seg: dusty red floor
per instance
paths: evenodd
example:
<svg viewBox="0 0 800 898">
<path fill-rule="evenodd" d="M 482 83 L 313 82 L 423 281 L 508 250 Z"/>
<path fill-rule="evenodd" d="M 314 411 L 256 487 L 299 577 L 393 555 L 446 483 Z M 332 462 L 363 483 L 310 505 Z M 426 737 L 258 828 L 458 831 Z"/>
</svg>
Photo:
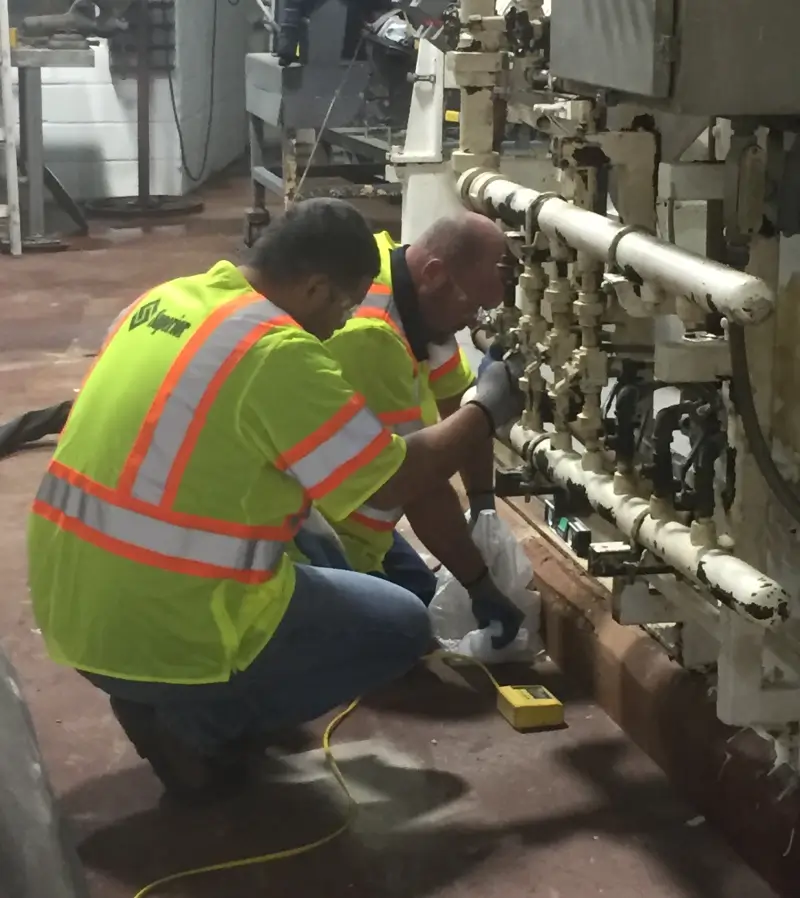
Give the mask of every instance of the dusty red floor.
<svg viewBox="0 0 800 898">
<path fill-rule="evenodd" d="M 195 880 L 171 887 L 169 895 L 206 896 L 292 895 L 298 898 L 472 898 L 585 898 L 603 894 L 617 898 L 763 898 L 774 895 L 674 793 L 656 766 L 593 704 L 550 667 L 531 672 L 507 672 L 505 676 L 545 683 L 566 702 L 568 727 L 548 734 L 518 735 L 494 711 L 491 693 L 478 677 L 444 681 L 422 670 L 359 710 L 338 736 L 346 772 L 363 807 L 354 831 L 308 857 Z M 129 746 L 109 713 L 106 699 L 70 672 L 48 662 L 31 616 L 25 585 L 24 531 L 27 508 L 49 453 L 37 448 L 0 463 L 0 488 L 5 503 L 0 532 L 0 638 L 23 680 L 53 784 L 72 823 L 95 898 L 131 897 L 143 884 L 179 869 L 287 847 L 317 838 L 338 822 L 339 801 L 321 779 L 316 725 L 266 760 L 261 783 L 246 796 L 213 811 L 187 813 L 160 805 L 158 783 Z M 207 191 L 207 212 L 183 226 L 104 232 L 65 254 L 0 261 L 0 418 L 70 398 L 111 317 L 142 290 L 162 279 L 198 270 L 236 252 L 246 197 L 243 183 L 233 181 Z M 367 207 L 380 227 L 397 218 L 397 211 L 384 205 Z"/>
</svg>

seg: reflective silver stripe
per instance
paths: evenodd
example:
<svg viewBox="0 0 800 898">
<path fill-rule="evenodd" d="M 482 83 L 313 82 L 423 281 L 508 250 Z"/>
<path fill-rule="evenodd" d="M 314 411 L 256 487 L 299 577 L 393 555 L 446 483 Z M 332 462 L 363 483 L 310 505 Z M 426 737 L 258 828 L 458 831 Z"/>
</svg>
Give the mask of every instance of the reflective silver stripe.
<svg viewBox="0 0 800 898">
<path fill-rule="evenodd" d="M 338 469 L 366 449 L 383 431 L 384 427 L 374 414 L 364 407 L 343 425 L 338 431 L 289 467 L 287 471 L 313 496 L 315 488 L 319 486 Z"/>
<path fill-rule="evenodd" d="M 375 293 L 368 293 L 361 305 L 366 309 L 373 308 L 378 308 L 386 312 L 401 334 L 405 337 L 405 333 L 399 311 L 394 300 L 393 294 Z"/>
<path fill-rule="evenodd" d="M 356 513 L 361 516 L 380 523 L 390 523 L 394 525 L 399 521 L 403 514 L 402 508 L 397 508 L 387 511 L 375 509 L 366 504 L 360 507 Z M 397 436 L 407 436 L 424 428 L 421 419 L 411 421 L 398 423 L 390 427 Z"/>
<path fill-rule="evenodd" d="M 391 428 L 396 435 L 404 437 L 423 429 L 423 422 L 418 419 L 417 420 L 405 422 L 401 422 L 394 425 Z"/>
<path fill-rule="evenodd" d="M 191 561 L 238 571 L 269 572 L 275 569 L 284 551 L 284 543 L 265 540 L 248 540 L 174 525 L 112 504 L 98 498 L 48 472 L 44 478 L 37 494 L 37 500 L 50 506 L 103 535 L 119 541 L 136 549 L 150 551 L 182 561 Z"/>
<path fill-rule="evenodd" d="M 220 368 L 239 343 L 254 328 L 277 318 L 286 317 L 286 313 L 265 298 L 252 304 L 239 308 L 220 323 L 197 349 L 167 400 L 154 430 L 151 442 L 137 473 L 132 489 L 132 496 L 157 505 L 163 498 L 167 480 L 203 396 Z"/>
<path fill-rule="evenodd" d="M 394 526 L 400 519 L 403 514 L 402 508 L 396 508 L 388 511 L 378 510 L 366 504 L 360 507 L 356 513 L 360 516 L 369 519 L 378 523 L 386 523 Z"/>
<path fill-rule="evenodd" d="M 446 364 L 459 351 L 458 342 L 454 338 L 442 344 L 428 344 L 428 352 L 429 366 L 431 373 L 435 372 Z"/>
</svg>

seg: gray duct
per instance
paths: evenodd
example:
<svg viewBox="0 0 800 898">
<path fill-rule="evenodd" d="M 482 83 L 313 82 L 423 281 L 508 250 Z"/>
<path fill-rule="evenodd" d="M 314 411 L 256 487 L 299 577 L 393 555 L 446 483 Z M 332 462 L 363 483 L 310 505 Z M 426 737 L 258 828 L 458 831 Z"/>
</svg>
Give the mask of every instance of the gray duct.
<svg viewBox="0 0 800 898">
<path fill-rule="evenodd" d="M 30 715 L 23 699 L 13 667 L 0 649 L 0 895 L 4 898 L 88 898 L 88 890 L 77 856 L 56 809 L 51 788 L 43 764 Z"/>
</svg>

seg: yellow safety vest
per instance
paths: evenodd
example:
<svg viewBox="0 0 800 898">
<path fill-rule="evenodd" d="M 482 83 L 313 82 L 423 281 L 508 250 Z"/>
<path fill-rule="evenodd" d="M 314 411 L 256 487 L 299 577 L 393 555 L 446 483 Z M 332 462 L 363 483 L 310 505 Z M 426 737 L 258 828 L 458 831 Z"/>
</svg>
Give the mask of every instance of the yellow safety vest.
<svg viewBox="0 0 800 898">
<path fill-rule="evenodd" d="M 462 394 L 475 379 L 470 365 L 455 338 L 442 345 L 431 344 L 428 348 L 428 360 L 418 363 L 407 340 L 391 288 L 390 252 L 396 246 L 384 232 L 375 236 L 381 255 L 381 271 L 369 292 L 348 323 L 327 342 L 327 346 L 342 367 L 345 377 L 366 399 L 368 405 L 385 426 L 401 438 L 437 422 L 439 416 L 436 402 Z M 368 501 L 346 519 L 332 523 L 342 539 L 350 562 L 356 570 L 363 572 L 380 571 L 386 554 L 392 545 L 392 533 L 403 513 L 402 508 L 384 511 L 371 507 Z"/>
<path fill-rule="evenodd" d="M 315 502 L 330 519 L 342 518 L 361 505 L 401 465 L 406 447 L 385 429 L 341 376 L 341 371 L 323 345 L 265 297 L 255 293 L 235 267 L 224 261 L 207 273 L 162 284 L 123 313 L 86 378 L 34 502 L 29 528 L 29 576 L 35 614 L 52 658 L 82 670 L 133 680 L 181 683 L 219 682 L 248 666 L 275 632 L 294 591 L 295 567 L 285 551 Z"/>
</svg>

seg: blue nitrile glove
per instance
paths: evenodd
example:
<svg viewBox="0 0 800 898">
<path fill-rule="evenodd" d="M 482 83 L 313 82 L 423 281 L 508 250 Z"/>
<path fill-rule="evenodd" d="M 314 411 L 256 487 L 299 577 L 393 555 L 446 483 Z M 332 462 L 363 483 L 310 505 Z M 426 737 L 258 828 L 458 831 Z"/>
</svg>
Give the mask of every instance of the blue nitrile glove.
<svg viewBox="0 0 800 898">
<path fill-rule="evenodd" d="M 496 511 L 495 496 L 494 491 L 482 491 L 480 492 L 471 492 L 467 494 L 469 502 L 470 520 L 470 528 L 474 527 L 477 522 L 482 511 Z"/>
<path fill-rule="evenodd" d="M 519 386 L 519 380 L 525 368 L 524 360 L 519 352 L 507 354 L 503 361 L 492 360 L 486 365 L 478 376 L 474 396 L 466 404 L 475 404 L 482 408 L 490 422 L 493 432 L 519 418 L 525 407 L 525 397 Z"/>
<path fill-rule="evenodd" d="M 502 627 L 502 635 L 492 637 L 492 645 L 494 649 L 499 650 L 504 648 L 514 641 L 524 619 L 524 613 L 495 585 L 488 568 L 484 575 L 477 581 L 466 588 L 471 600 L 472 612 L 478 624 L 479 629 L 484 629 L 494 622 L 498 622 Z"/>
<path fill-rule="evenodd" d="M 501 347 L 497 341 L 490 345 L 488 350 L 484 355 L 478 367 L 477 376 L 480 377 L 482 373 L 491 361 L 501 361 L 505 352 L 502 346 Z"/>
</svg>

